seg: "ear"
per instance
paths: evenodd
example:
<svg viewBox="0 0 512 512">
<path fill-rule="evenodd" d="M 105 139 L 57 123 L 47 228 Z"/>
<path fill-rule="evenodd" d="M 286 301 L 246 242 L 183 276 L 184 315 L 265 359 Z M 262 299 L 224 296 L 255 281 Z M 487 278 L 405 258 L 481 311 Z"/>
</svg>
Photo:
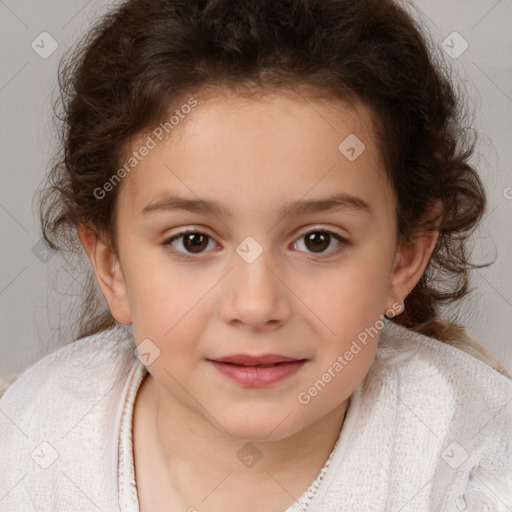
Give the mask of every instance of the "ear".
<svg viewBox="0 0 512 512">
<path fill-rule="evenodd" d="M 131 323 L 131 315 L 129 305 L 126 285 L 119 260 L 115 253 L 97 232 L 97 231 L 81 223 L 78 227 L 78 233 L 83 246 L 91 262 L 97 282 L 107 302 L 111 313 L 118 322 L 123 324 L 127 324 Z"/>
<path fill-rule="evenodd" d="M 424 272 L 427 266 L 439 236 L 439 220 L 441 213 L 441 205 L 438 203 L 430 209 L 428 213 L 424 216 L 417 233 L 415 237 L 412 241 L 402 243 L 396 253 L 390 281 L 390 288 L 388 298 L 386 304 L 386 309 L 396 309 L 396 304 L 402 304 L 405 299 L 417 284 Z"/>
</svg>

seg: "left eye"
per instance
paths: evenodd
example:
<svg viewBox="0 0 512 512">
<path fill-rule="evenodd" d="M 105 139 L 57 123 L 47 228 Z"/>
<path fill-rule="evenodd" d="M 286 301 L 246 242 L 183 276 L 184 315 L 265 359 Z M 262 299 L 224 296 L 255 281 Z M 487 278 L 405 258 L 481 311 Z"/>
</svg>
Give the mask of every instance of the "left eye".
<svg viewBox="0 0 512 512">
<path fill-rule="evenodd" d="M 304 239 L 304 245 L 307 249 L 316 254 L 325 252 L 325 249 L 329 247 L 333 239 L 338 242 L 338 247 L 342 245 L 345 241 L 343 238 L 336 234 L 329 231 L 317 230 L 319 231 L 312 231 L 301 236 L 299 240 Z M 296 242 L 295 245 L 296 245 L 300 242 Z"/>
</svg>

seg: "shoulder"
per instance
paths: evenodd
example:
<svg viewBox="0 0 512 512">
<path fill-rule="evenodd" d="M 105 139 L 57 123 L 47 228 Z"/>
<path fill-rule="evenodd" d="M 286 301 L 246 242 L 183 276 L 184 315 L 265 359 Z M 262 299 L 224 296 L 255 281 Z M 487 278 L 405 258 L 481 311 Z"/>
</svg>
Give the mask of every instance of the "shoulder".
<svg viewBox="0 0 512 512">
<path fill-rule="evenodd" d="M 445 482 L 452 479 L 453 485 L 458 485 L 467 505 L 482 509 L 501 511 L 500 502 L 512 506 L 512 380 L 466 352 L 435 339 L 421 335 L 389 321 L 383 330 L 376 363 L 384 375 L 392 375 L 399 383 L 399 401 L 425 422 L 440 441 L 438 470 Z"/>
<path fill-rule="evenodd" d="M 90 371 L 97 376 L 108 377 L 104 372 L 113 368 L 122 369 L 124 363 L 129 363 L 133 358 L 134 343 L 128 327 L 118 324 L 110 329 L 79 339 L 52 352 L 17 376 L 0 382 L 0 407 L 3 411 L 15 402 L 18 408 L 22 408 L 34 401 L 35 397 L 43 393 L 51 393 L 61 388 L 62 385 L 69 384 L 69 389 L 77 388 L 73 383 L 82 382 L 83 378 L 91 377 Z"/>
<path fill-rule="evenodd" d="M 402 372 L 419 372 L 425 376 L 429 375 L 439 381 L 445 380 L 446 387 L 457 392 L 468 393 L 469 389 L 476 393 L 472 398 L 478 397 L 501 400 L 512 400 L 512 380 L 482 361 L 455 347 L 436 339 L 425 336 L 388 321 L 382 332 L 378 352 L 383 362 L 388 361 L 390 366 Z"/>
<path fill-rule="evenodd" d="M 9 378 L 0 378 L 0 398 L 4 395 L 7 390 L 13 383 L 18 377 L 20 375 L 16 375 Z"/>
<path fill-rule="evenodd" d="M 12 504 L 14 509 L 32 510 L 28 504 L 37 501 L 42 509 L 66 509 L 68 498 L 72 509 L 72 501 L 86 499 L 76 489 L 86 486 L 94 493 L 106 508 L 114 510 L 108 500 L 113 499 L 116 482 L 111 479 L 110 473 L 117 460 L 117 438 L 121 421 L 122 401 L 131 377 L 140 364 L 135 355 L 135 343 L 129 329 L 119 324 L 111 329 L 80 339 L 53 352 L 25 371 L 10 385 L 0 400 L 0 451 L 2 458 L 0 469 L 0 496 L 7 496 L 5 506 Z M 84 501 L 84 508 L 90 506 Z"/>
<path fill-rule="evenodd" d="M 492 425 L 495 430 L 501 430 L 505 436 L 512 437 L 512 380 L 482 361 L 459 349 L 433 338 L 425 336 L 391 322 L 387 322 L 382 332 L 375 363 L 380 373 L 393 375 L 400 380 L 402 393 L 423 402 L 424 407 L 454 415 L 450 420 L 454 421 L 461 417 L 472 418 L 479 424 L 484 417 L 492 418 Z"/>
</svg>

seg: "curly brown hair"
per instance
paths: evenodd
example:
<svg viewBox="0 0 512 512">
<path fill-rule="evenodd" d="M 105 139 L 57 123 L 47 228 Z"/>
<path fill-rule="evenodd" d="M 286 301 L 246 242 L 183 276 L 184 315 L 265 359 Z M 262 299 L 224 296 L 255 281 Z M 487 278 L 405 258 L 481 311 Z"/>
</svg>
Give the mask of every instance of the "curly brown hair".
<svg viewBox="0 0 512 512">
<path fill-rule="evenodd" d="M 216 86 L 250 90 L 306 86 L 320 97 L 346 99 L 352 97 L 362 101 L 373 113 L 375 130 L 389 180 L 395 192 L 397 207 L 397 231 L 402 242 L 418 234 L 420 220 L 433 204 L 442 204 L 442 214 L 438 221 L 439 237 L 426 271 L 405 301 L 405 311 L 393 320 L 416 331 L 464 349 L 503 372 L 504 368 L 481 346 L 469 338 L 461 325 L 442 316 L 444 306 L 458 301 L 469 293 L 469 271 L 478 266 L 468 261 L 467 241 L 482 217 L 486 205 L 485 192 L 476 171 L 468 162 L 474 151 L 476 135 L 461 123 L 467 118 L 462 95 L 456 93 L 447 63 L 429 46 L 429 39 L 406 8 L 390 0 L 147 0 L 127 0 L 107 13 L 59 63 L 60 98 L 53 106 L 61 125 L 61 148 L 41 196 L 41 221 L 44 239 L 53 250 L 81 251 L 76 229 L 81 222 L 91 226 L 115 245 L 115 207 L 119 186 L 98 200 L 94 192 L 114 175 L 134 138 L 160 124 L 180 102 L 194 91 Z M 100 301 L 94 279 L 90 276 L 78 327 L 78 338 L 113 326 L 116 321 Z"/>
</svg>

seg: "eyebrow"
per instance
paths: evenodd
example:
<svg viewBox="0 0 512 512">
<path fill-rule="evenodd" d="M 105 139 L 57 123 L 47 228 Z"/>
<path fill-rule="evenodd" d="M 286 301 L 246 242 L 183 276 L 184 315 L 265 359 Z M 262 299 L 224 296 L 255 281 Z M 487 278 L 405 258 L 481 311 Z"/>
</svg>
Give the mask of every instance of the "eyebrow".
<svg viewBox="0 0 512 512">
<path fill-rule="evenodd" d="M 343 209 L 357 211 L 368 214 L 372 213 L 372 209 L 368 202 L 358 197 L 344 193 L 340 193 L 322 199 L 302 200 L 287 203 L 281 207 L 278 213 L 279 218 L 289 214 L 296 215 L 301 215 L 337 209 Z M 210 214 L 212 213 L 220 217 L 234 217 L 234 212 L 216 201 L 207 199 L 192 199 L 176 196 L 168 196 L 155 202 L 151 202 L 145 206 L 141 212 L 144 215 L 156 212 L 180 210 L 184 210 L 196 213 Z"/>
</svg>

